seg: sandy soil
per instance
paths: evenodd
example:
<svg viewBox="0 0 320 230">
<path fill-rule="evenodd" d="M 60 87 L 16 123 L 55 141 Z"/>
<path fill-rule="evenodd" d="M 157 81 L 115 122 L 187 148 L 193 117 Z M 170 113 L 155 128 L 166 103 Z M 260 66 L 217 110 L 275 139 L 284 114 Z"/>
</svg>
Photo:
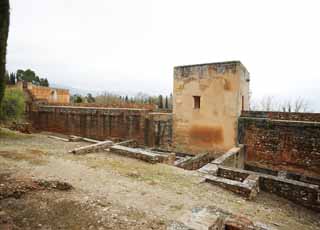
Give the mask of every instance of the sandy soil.
<svg viewBox="0 0 320 230">
<path fill-rule="evenodd" d="M 320 229 L 320 214 L 301 207 L 279 197 L 261 192 L 255 201 L 248 201 L 219 187 L 204 183 L 200 174 L 194 171 L 187 171 L 172 166 L 161 164 L 152 165 L 141 161 L 120 156 L 107 152 L 90 154 L 79 156 L 68 154 L 68 150 L 89 144 L 67 142 L 51 139 L 42 134 L 24 135 L 2 129 L 0 133 L 0 173 L 10 173 L 12 178 L 29 178 L 33 180 L 56 180 L 69 183 L 75 188 L 70 191 L 38 191 L 27 193 L 18 199 L 14 198 L 0 199 L 0 225 L 1 223 L 1 214 L 7 218 L 19 229 L 164 229 L 173 221 L 184 221 L 182 217 L 196 207 L 214 206 L 236 214 L 241 214 L 253 220 L 281 229 L 287 230 L 302 229 L 309 230 Z"/>
</svg>

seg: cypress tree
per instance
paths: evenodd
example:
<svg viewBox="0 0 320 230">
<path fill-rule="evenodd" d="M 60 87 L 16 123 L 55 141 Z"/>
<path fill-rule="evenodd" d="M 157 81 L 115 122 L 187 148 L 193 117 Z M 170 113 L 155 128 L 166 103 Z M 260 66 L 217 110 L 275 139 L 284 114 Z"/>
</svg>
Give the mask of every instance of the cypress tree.
<svg viewBox="0 0 320 230">
<path fill-rule="evenodd" d="M 168 98 L 166 95 L 165 100 L 165 109 L 169 109 Z"/>
<path fill-rule="evenodd" d="M 159 95 L 158 102 L 158 108 L 162 109 L 163 107 L 163 96 L 161 95 Z"/>
<path fill-rule="evenodd" d="M 10 79 L 9 74 L 6 70 L 5 75 L 5 80 L 4 81 L 6 85 L 9 85 L 10 83 Z"/>
<path fill-rule="evenodd" d="M 9 78 L 10 85 L 15 85 L 16 81 L 16 77 L 14 73 L 10 73 Z"/>
<path fill-rule="evenodd" d="M 6 63 L 7 42 L 9 30 L 10 12 L 9 0 L 0 0 L 0 106 L 4 95 L 5 87 L 5 83 Z"/>
</svg>

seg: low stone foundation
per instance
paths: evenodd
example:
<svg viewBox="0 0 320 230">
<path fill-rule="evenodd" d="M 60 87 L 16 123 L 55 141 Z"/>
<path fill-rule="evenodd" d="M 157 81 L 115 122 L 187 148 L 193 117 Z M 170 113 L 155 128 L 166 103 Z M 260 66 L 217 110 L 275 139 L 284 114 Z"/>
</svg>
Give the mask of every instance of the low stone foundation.
<svg viewBox="0 0 320 230">
<path fill-rule="evenodd" d="M 215 185 L 217 185 L 242 196 L 250 200 L 254 199 L 259 191 L 259 176 L 257 175 L 251 174 L 243 170 L 230 168 L 225 167 L 216 165 L 215 171 L 213 170 L 210 171 L 210 174 L 206 174 L 205 181 Z M 209 165 L 214 165 L 213 163 Z"/>
<path fill-rule="evenodd" d="M 276 176 L 280 176 L 286 179 L 288 179 L 303 182 L 310 184 L 319 185 L 320 187 L 320 178 L 317 178 L 299 174 L 291 172 L 285 171 L 277 171 L 265 168 L 259 167 L 256 165 L 251 164 L 253 163 L 247 164 L 247 162 L 244 166 L 244 169 L 250 171 L 267 174 L 270 175 Z"/>
<path fill-rule="evenodd" d="M 141 160 L 152 164 L 159 163 L 174 164 L 175 158 L 175 154 L 173 153 L 164 153 L 149 151 L 143 149 L 137 148 L 132 148 L 124 146 L 119 145 L 115 145 L 111 147 L 110 146 L 110 151 L 117 154 Z"/>
<path fill-rule="evenodd" d="M 196 170 L 202 167 L 210 162 L 215 159 L 215 157 L 219 154 L 207 153 L 202 153 L 204 154 L 199 154 L 195 156 L 190 158 L 186 158 L 186 160 L 183 160 L 177 164 L 175 165 L 178 167 L 188 170 Z M 220 153 L 219 155 L 221 155 Z"/>
<path fill-rule="evenodd" d="M 204 167 L 199 168 L 199 171 L 203 173 L 207 173 L 212 175 L 216 175 L 218 168 L 218 166 L 225 166 L 238 168 L 242 168 L 243 164 L 244 156 L 243 146 L 241 144 L 239 147 L 235 147 L 226 152 L 227 153 L 222 154 L 216 159 L 205 165 L 202 166 Z"/>
<path fill-rule="evenodd" d="M 282 178 L 269 175 L 262 175 L 259 180 L 260 189 L 264 191 L 272 193 L 285 198 L 306 207 L 320 212 L 320 193 L 319 186 L 305 183 L 301 182 Z"/>
<path fill-rule="evenodd" d="M 220 166 L 213 164 L 208 164 L 199 171 L 203 173 L 206 173 L 204 177 L 207 182 L 217 185 L 241 195 L 249 199 L 255 198 L 260 189 L 264 191 L 272 193 L 306 207 L 320 212 L 320 192 L 319 185 L 310 184 L 299 181 L 283 178 L 283 176 L 275 176 L 244 170 Z"/>
<path fill-rule="evenodd" d="M 268 226 L 264 224 L 258 222 L 254 222 L 247 218 L 243 216 L 230 213 L 224 210 L 219 209 L 215 207 L 210 206 L 208 207 L 197 207 L 193 208 L 190 212 L 181 217 L 179 222 L 174 222 L 166 229 L 171 230 L 276 230 L 276 228 Z"/>
<path fill-rule="evenodd" d="M 242 182 L 221 177 L 214 176 L 210 175 L 206 175 L 208 176 L 205 176 L 205 181 L 215 185 L 217 185 L 228 190 L 238 194 L 250 200 L 254 199 L 256 196 L 258 192 L 259 187 L 258 185 L 258 181 L 259 177 L 257 176 L 251 175 L 246 179 Z"/>
</svg>

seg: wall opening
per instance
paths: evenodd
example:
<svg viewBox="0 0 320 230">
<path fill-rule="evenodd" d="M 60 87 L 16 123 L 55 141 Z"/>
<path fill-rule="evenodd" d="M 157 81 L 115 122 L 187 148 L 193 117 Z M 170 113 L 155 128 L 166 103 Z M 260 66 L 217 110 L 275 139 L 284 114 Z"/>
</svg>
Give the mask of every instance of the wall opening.
<svg viewBox="0 0 320 230">
<path fill-rule="evenodd" d="M 244 96 L 242 96 L 242 111 L 244 111 Z"/>
<path fill-rule="evenodd" d="M 202 97 L 198 96 L 193 96 L 194 104 L 194 109 L 200 109 L 200 98 Z"/>
</svg>

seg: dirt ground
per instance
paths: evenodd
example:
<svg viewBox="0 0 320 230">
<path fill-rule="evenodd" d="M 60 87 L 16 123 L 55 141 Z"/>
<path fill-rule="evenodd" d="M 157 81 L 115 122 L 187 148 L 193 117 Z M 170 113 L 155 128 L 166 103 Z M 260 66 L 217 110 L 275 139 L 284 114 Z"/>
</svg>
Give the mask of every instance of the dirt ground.
<svg viewBox="0 0 320 230">
<path fill-rule="evenodd" d="M 2 129 L 0 133 L 0 229 L 165 229 L 174 221 L 184 221 L 184 216 L 194 208 L 199 207 L 214 206 L 229 212 L 245 216 L 252 220 L 266 224 L 277 229 L 290 230 L 300 229 L 308 230 L 320 229 L 320 214 L 296 205 L 291 202 L 273 195 L 261 192 L 255 201 L 248 201 L 219 187 L 204 183 L 200 173 L 193 171 L 188 171 L 171 166 L 162 164 L 153 165 L 137 160 L 119 156 L 109 152 L 95 153 L 80 156 L 69 154 L 68 150 L 89 144 L 82 142 L 65 142 L 49 138 L 44 134 L 22 134 Z M 65 182 L 72 185 L 72 189 L 57 189 L 58 186 L 44 186 L 39 181 L 47 183 L 54 181 Z M 6 189 L 10 183 L 14 185 L 12 189 Z"/>
</svg>

